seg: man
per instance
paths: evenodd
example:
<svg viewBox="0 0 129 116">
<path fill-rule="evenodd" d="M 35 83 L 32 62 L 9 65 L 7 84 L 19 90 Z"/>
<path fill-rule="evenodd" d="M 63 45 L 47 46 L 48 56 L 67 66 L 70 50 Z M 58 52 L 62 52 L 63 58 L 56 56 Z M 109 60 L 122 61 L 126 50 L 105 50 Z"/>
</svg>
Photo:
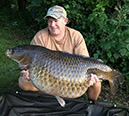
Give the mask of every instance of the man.
<svg viewBox="0 0 129 116">
<path fill-rule="evenodd" d="M 89 57 L 89 54 L 83 37 L 80 32 L 77 31 L 66 26 L 66 25 L 68 21 L 67 14 L 64 8 L 60 6 L 57 5 L 50 8 L 49 9 L 46 16 L 45 15 L 45 20 L 47 17 L 48 21 L 48 27 L 38 32 L 34 37 L 30 44 L 34 45 L 38 45 L 43 46 L 47 48 L 52 50 L 63 51 L 73 54 L 75 54 L 87 56 Z M 101 90 L 101 83 L 97 76 L 92 74 L 89 87 L 87 91 L 88 97 L 91 100 L 97 100 Z M 19 79 L 19 86 L 24 90 L 38 91 L 33 85 L 30 80 L 29 77 L 29 71 L 22 71 L 23 77 L 22 75 Z"/>
</svg>

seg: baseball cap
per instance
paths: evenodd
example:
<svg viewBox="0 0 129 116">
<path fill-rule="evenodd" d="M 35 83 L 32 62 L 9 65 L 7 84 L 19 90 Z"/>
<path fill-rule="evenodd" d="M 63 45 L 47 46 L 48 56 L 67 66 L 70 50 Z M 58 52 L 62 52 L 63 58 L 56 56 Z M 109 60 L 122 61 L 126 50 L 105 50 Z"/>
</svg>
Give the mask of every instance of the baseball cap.
<svg viewBox="0 0 129 116">
<path fill-rule="evenodd" d="M 47 14 L 44 18 L 44 19 L 49 16 L 55 18 L 55 19 L 59 19 L 63 17 L 65 17 L 66 19 L 67 15 L 66 11 L 63 7 L 56 5 L 48 9 Z"/>
</svg>

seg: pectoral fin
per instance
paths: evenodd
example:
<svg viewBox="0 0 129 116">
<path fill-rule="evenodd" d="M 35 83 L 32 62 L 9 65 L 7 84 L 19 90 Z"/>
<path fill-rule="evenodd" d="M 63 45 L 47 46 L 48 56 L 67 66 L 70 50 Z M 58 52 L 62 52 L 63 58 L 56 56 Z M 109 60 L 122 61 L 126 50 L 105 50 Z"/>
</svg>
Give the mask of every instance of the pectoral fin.
<svg viewBox="0 0 129 116">
<path fill-rule="evenodd" d="M 59 96 L 55 96 L 57 100 L 62 107 L 65 107 L 65 103 L 66 104 L 64 100 L 60 97 Z"/>
</svg>

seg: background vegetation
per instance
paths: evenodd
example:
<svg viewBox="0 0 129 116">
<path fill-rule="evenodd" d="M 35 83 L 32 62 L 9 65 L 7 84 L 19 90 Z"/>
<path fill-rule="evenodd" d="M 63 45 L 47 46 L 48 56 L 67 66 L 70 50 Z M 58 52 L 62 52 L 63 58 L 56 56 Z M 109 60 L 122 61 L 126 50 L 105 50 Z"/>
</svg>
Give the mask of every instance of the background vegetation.
<svg viewBox="0 0 129 116">
<path fill-rule="evenodd" d="M 8 59 L 4 54 L 7 49 L 8 48 L 23 44 L 29 44 L 29 43 L 37 31 L 47 26 L 46 20 L 43 19 L 47 12 L 48 8 L 56 4 L 63 6 L 67 10 L 69 21 L 67 25 L 79 31 L 83 34 L 85 40 L 90 54 L 90 56 L 102 59 L 106 64 L 119 71 L 125 76 L 126 80 L 122 88 L 122 93 L 127 95 L 129 92 L 129 0 L 78 0 L 50 0 L 52 1 L 44 0 L 2 0 L 1 4 L 0 19 L 1 24 L 0 27 L 0 41 L 1 39 L 0 46 L 1 51 L 0 54 L 0 66 L 1 76 L 0 87 L 1 91 L 8 87 L 8 89 L 18 89 L 17 81 L 17 77 L 19 76 L 18 72 L 9 71 L 9 69 L 16 67 L 16 64 Z"/>
</svg>

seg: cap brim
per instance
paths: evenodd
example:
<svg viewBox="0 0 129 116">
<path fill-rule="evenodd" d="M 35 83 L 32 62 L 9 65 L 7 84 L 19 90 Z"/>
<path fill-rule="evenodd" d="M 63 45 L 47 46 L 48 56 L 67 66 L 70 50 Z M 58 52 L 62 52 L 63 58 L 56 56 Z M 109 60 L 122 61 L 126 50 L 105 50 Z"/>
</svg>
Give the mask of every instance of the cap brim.
<svg viewBox="0 0 129 116">
<path fill-rule="evenodd" d="M 52 15 L 47 15 L 43 18 L 46 19 L 47 17 L 51 17 L 57 19 L 58 19 L 56 16 Z"/>
</svg>

